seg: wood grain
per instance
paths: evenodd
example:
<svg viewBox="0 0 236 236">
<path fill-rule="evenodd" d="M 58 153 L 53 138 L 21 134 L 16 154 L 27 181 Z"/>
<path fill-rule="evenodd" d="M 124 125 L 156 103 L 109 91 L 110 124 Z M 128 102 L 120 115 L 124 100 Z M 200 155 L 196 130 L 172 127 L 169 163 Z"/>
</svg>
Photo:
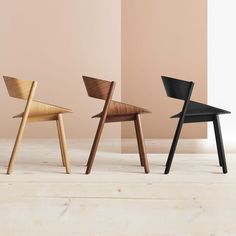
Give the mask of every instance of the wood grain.
<svg viewBox="0 0 236 236">
<path fill-rule="evenodd" d="M 166 159 L 166 154 L 150 154 L 150 163 L 152 167 L 152 173 L 148 175 L 142 174 L 142 169 L 138 164 L 138 153 L 122 154 L 114 149 L 121 142 L 113 140 L 108 140 L 100 143 L 100 154 L 92 175 L 88 176 L 84 174 L 90 142 L 82 140 L 68 140 L 71 162 L 81 167 L 76 169 L 69 175 L 63 175 L 64 168 L 58 165 L 58 140 L 36 140 L 32 139 L 24 141 L 24 146 L 28 151 L 20 154 L 21 160 L 18 164 L 14 175 L 7 176 L 3 174 L 8 161 L 9 153 L 12 146 L 12 140 L 0 140 L 1 153 L 0 186 L 1 191 L 0 200 L 0 219 L 1 235 L 20 236 L 43 235 L 55 235 L 59 236 L 68 235 L 78 235 L 87 236 L 96 235 L 109 236 L 113 235 L 124 236 L 168 235 L 173 236 L 214 236 L 235 236 L 236 230 L 235 222 L 236 212 L 235 198 L 236 194 L 236 154 L 228 154 L 228 162 L 230 170 L 229 175 L 225 176 L 221 174 L 221 170 L 216 159 L 217 154 L 177 154 L 175 165 L 177 169 L 169 176 L 162 175 Z M 94 219 L 91 227 L 91 219 Z M 49 164 L 44 162 L 48 160 Z"/>
</svg>

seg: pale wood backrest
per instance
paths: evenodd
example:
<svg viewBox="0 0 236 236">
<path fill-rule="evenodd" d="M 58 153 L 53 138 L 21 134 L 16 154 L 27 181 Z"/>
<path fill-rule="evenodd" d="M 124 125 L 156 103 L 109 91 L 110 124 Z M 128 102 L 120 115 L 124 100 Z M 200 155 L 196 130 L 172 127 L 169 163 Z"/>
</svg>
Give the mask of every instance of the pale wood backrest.
<svg viewBox="0 0 236 236">
<path fill-rule="evenodd" d="M 88 95 L 88 96 L 93 97 L 99 99 L 106 100 L 108 97 L 110 89 L 111 89 L 112 83 L 114 84 L 114 82 L 112 82 L 95 78 L 84 76 L 83 77 L 83 78 Z"/>
<path fill-rule="evenodd" d="M 3 76 L 5 82 L 9 95 L 10 96 L 16 98 L 27 100 L 28 99 L 31 92 L 31 91 L 33 84 L 36 84 L 37 82 L 29 80 L 25 80 L 19 79 L 12 77 L 7 76 Z"/>
</svg>

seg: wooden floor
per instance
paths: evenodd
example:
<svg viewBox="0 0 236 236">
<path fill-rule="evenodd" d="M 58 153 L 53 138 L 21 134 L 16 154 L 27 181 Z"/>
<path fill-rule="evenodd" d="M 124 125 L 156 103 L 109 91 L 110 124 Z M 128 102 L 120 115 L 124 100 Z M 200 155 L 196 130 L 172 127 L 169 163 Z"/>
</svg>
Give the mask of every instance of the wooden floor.
<svg viewBox="0 0 236 236">
<path fill-rule="evenodd" d="M 58 143 L 52 140 L 44 141 L 35 140 L 27 141 L 22 145 L 13 170 L 13 174 L 9 176 L 5 174 L 7 165 L 13 142 L 8 140 L 1 140 L 0 145 L 1 156 L 0 163 L 0 236 L 40 235 L 95 236 L 190 236 L 236 236 L 236 154 L 227 154 L 229 174 L 223 175 L 219 166 L 216 154 L 180 154 L 176 155 L 171 173 L 167 176 L 163 174 L 167 154 L 148 154 L 151 174 L 144 174 L 143 168 L 139 166 L 139 159 L 138 154 L 121 154 L 117 151 L 119 146 L 114 143 L 107 144 L 112 151 L 113 147 L 116 152 L 100 151 L 97 155 L 92 173 L 89 177 L 84 174 L 90 143 L 71 141 L 69 145 L 69 155 L 72 167 L 72 174 L 67 175 L 61 164 L 60 153 Z"/>
</svg>

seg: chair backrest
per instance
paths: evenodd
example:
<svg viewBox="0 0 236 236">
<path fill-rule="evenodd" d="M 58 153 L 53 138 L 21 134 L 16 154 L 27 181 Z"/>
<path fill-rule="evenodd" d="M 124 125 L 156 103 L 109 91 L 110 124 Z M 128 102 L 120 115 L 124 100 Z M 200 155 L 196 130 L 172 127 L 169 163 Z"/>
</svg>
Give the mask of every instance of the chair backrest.
<svg viewBox="0 0 236 236">
<path fill-rule="evenodd" d="M 30 94 L 32 87 L 33 84 L 36 83 L 35 81 L 25 80 L 15 78 L 7 76 L 3 76 L 5 82 L 9 95 L 10 96 L 16 98 L 27 100 Z"/>
<path fill-rule="evenodd" d="M 173 78 L 165 76 L 161 76 L 166 92 L 168 97 L 170 97 L 183 100 L 187 100 L 191 94 L 190 93 L 192 92 L 192 88 L 194 84 L 193 82 L 186 81 Z"/>
<path fill-rule="evenodd" d="M 109 92 L 111 88 L 113 82 L 108 81 L 94 78 L 85 76 L 82 76 L 83 78 L 88 95 L 88 96 L 93 97 L 99 99 L 106 100 L 109 94 Z"/>
</svg>

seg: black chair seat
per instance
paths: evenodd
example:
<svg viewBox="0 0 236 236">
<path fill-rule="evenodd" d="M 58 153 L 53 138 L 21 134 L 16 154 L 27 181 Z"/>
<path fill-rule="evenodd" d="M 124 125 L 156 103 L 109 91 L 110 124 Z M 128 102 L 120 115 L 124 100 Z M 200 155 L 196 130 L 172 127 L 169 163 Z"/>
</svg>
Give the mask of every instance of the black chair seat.
<svg viewBox="0 0 236 236">
<path fill-rule="evenodd" d="M 222 109 L 211 106 L 197 102 L 193 101 L 189 101 L 189 102 L 185 116 L 186 117 L 190 116 L 193 117 L 193 116 L 212 115 L 228 114 L 231 112 Z M 180 113 L 179 113 L 175 115 L 171 116 L 171 118 L 177 118 L 181 117 L 182 113 L 181 111 Z"/>
</svg>

